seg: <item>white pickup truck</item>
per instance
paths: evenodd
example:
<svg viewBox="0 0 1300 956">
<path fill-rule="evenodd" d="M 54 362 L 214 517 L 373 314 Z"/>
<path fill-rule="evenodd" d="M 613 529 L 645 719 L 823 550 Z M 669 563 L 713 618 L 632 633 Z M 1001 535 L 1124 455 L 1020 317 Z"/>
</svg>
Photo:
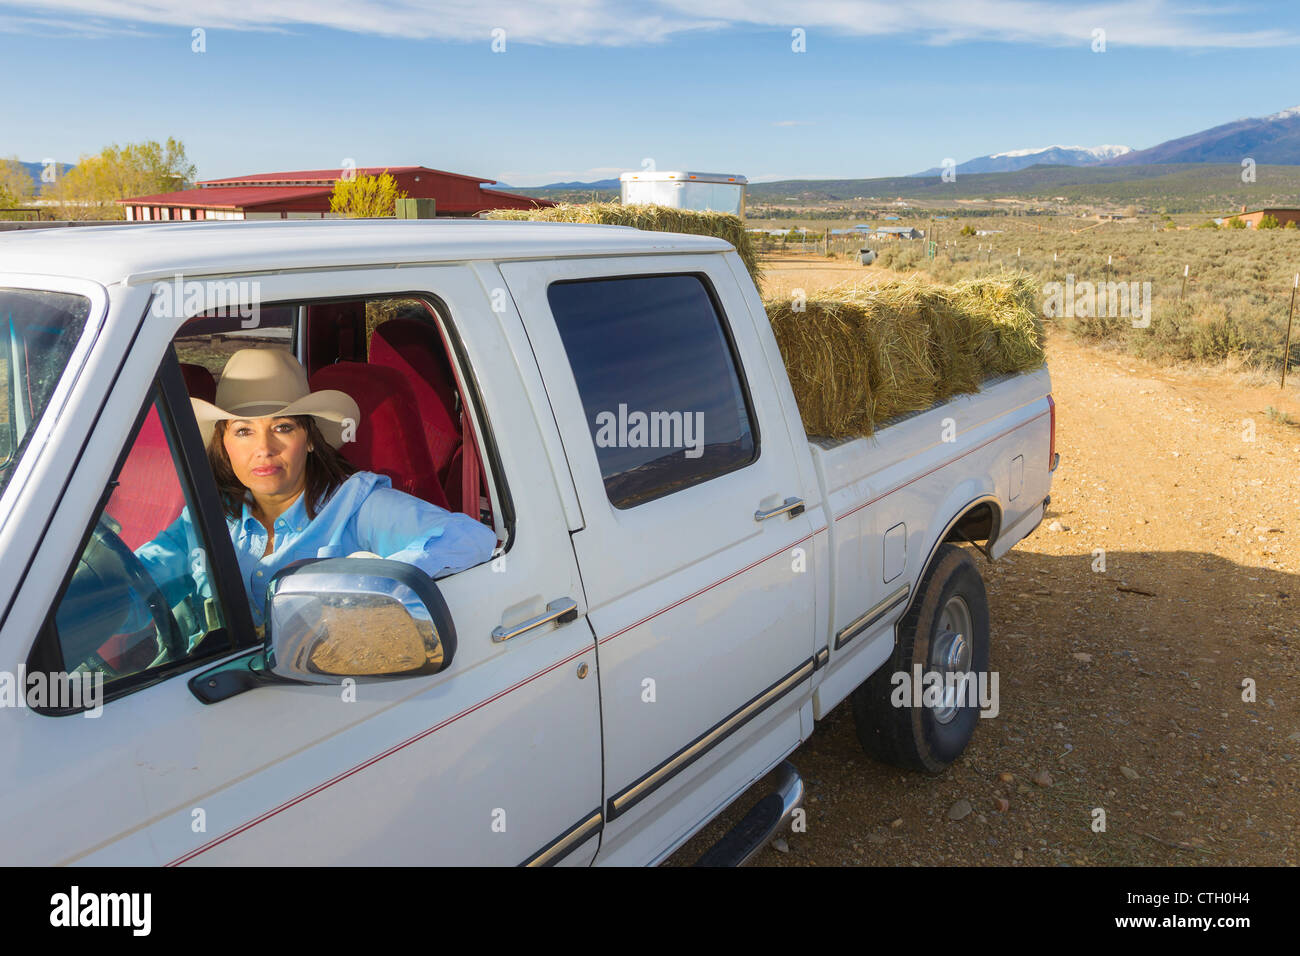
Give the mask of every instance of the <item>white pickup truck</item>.
<svg viewBox="0 0 1300 956">
<path fill-rule="evenodd" d="M 702 862 L 741 863 L 795 814 L 804 788 L 787 758 L 833 707 L 850 697 L 862 746 L 878 758 L 933 773 L 960 754 L 979 719 L 968 683 L 989 670 L 989 614 L 968 541 L 996 560 L 1042 521 L 1054 463 L 1054 411 L 1046 369 L 1010 377 L 882 428 L 870 439 L 822 441 L 807 436 L 759 295 L 735 250 L 722 240 L 599 226 L 509 222 L 385 221 L 141 225 L 0 233 L 0 864 L 653 864 L 662 861 L 772 770 L 777 784 Z M 188 397 L 210 398 L 226 358 L 247 346 L 291 349 L 317 387 L 348 390 L 363 413 L 345 455 L 403 490 L 492 527 L 500 544 L 493 560 L 435 581 L 405 563 L 329 553 L 263 580 L 242 578 Z M 215 585 L 207 596 L 152 579 L 134 553 L 170 524 L 187 506 L 204 542 L 191 557 Z M 946 677 L 942 695 L 901 707 L 891 692 L 917 668 Z M 267 587 L 266 629 L 254 627 L 246 587 Z"/>
</svg>

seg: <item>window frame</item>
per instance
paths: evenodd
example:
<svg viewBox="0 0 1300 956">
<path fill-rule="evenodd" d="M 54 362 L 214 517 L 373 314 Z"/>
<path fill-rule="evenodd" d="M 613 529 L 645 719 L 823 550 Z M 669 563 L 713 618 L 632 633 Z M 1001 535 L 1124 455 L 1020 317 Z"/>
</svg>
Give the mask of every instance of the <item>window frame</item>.
<svg viewBox="0 0 1300 956">
<path fill-rule="evenodd" d="M 660 491 L 653 495 L 644 497 L 631 504 L 619 505 L 610 498 L 603 474 L 599 477 L 609 505 L 618 511 L 629 511 L 672 495 L 743 470 L 757 463 L 762 455 L 761 426 L 752 397 L 744 364 L 739 355 L 730 320 L 710 276 L 705 272 L 694 270 L 671 272 L 637 273 L 558 279 L 546 283 L 547 308 L 556 324 L 556 330 L 573 378 L 579 404 L 585 411 L 586 405 L 560 325 L 560 321 L 550 300 L 550 291 L 554 286 L 601 282 L 611 282 L 629 279 L 647 279 L 691 277 L 699 281 L 712 307 L 722 333 L 725 346 L 739 385 L 754 445 L 753 454 L 749 459 L 702 479 Z M 587 432 L 600 470 L 600 451 L 589 425 Z"/>
<path fill-rule="evenodd" d="M 308 362 L 306 324 L 309 307 L 344 302 L 398 300 L 418 300 L 431 312 L 426 324 L 439 340 L 439 346 L 448 350 L 448 361 L 457 377 L 457 387 L 464 408 L 472 417 L 476 435 L 480 438 L 480 460 L 484 466 L 490 496 L 494 490 L 493 515 L 499 516 L 504 534 L 499 553 L 508 553 L 514 543 L 517 526 L 517 513 L 498 448 L 496 433 L 488 416 L 477 373 L 471 361 L 458 328 L 444 299 L 431 289 L 393 289 L 389 291 L 335 295 L 274 298 L 258 304 L 261 309 L 292 307 L 290 351 L 306 369 Z M 191 316 L 183 320 L 173 335 L 173 342 Z"/>
<path fill-rule="evenodd" d="M 431 331 L 438 335 L 440 347 L 450 346 L 448 361 L 458 378 L 457 384 L 465 410 L 472 416 L 476 433 L 481 439 L 480 458 L 487 468 L 490 487 L 496 491 L 493 513 L 500 516 L 505 532 L 501 553 L 508 552 L 514 541 L 517 527 L 516 511 L 506 475 L 497 447 L 496 434 L 488 417 L 477 375 L 456 325 L 450 318 L 450 310 L 443 299 L 433 291 L 420 288 L 379 293 L 367 293 L 292 299 L 263 303 L 263 309 L 281 305 L 297 305 L 301 307 L 294 326 L 294 354 L 305 367 L 306 361 L 299 343 L 306 341 L 303 335 L 307 307 L 313 305 L 357 301 L 367 302 L 394 299 L 419 300 L 431 313 L 427 322 Z"/>
<path fill-rule="evenodd" d="M 221 509 L 218 491 L 193 414 L 177 414 L 177 409 L 190 410 L 189 397 L 173 344 L 169 342 L 160 366 L 118 454 L 111 477 L 98 498 L 89 521 L 27 659 L 27 672 L 66 673 L 66 666 L 56 625 L 56 616 L 79 561 L 118 482 L 118 478 L 151 409 L 157 402 L 165 433 L 175 444 L 171 449 L 179 465 L 178 478 L 205 545 L 208 573 L 226 625 L 208 633 L 200 647 L 224 632 L 225 641 L 211 641 L 210 649 L 105 683 L 102 705 L 177 676 L 262 644 L 254 626 L 230 534 Z M 43 716 L 69 716 L 90 708 L 32 708 Z"/>
</svg>

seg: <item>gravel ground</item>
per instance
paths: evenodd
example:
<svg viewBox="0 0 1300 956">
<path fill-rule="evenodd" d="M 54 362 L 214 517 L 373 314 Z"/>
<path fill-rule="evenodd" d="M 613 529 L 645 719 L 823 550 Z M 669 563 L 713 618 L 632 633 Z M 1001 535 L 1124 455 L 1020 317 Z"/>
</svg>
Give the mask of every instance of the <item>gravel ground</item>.
<svg viewBox="0 0 1300 956">
<path fill-rule="evenodd" d="M 1295 865 L 1300 862 L 1300 658 L 1300 429 L 1267 416 L 1269 405 L 1300 421 L 1296 391 L 1247 386 L 1231 374 L 1162 369 L 1056 335 L 1048 343 L 1062 459 L 1045 523 L 995 565 L 976 557 L 990 595 L 993 669 L 1000 673 L 1001 713 L 981 722 L 967 751 L 946 773 L 932 777 L 877 764 L 860 750 L 847 702 L 838 706 L 790 758 L 806 781 L 807 832 L 788 833 L 754 859 L 757 865 Z M 757 788 L 674 854 L 669 865 L 689 864 L 758 798 Z M 844 278 L 842 266 L 801 273 L 784 261 L 768 274 L 777 288 L 812 287 Z"/>
</svg>

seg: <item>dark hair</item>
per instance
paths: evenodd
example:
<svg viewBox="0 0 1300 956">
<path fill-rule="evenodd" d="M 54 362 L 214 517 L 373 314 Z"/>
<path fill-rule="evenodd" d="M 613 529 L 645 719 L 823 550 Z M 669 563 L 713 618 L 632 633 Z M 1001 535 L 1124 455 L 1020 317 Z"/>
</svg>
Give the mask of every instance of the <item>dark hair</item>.
<svg viewBox="0 0 1300 956">
<path fill-rule="evenodd" d="M 304 493 L 308 519 L 313 520 L 321 503 L 357 469 L 338 451 L 329 444 L 320 431 L 312 415 L 288 416 L 307 431 L 308 445 L 313 449 L 306 457 L 306 485 Z M 254 505 L 251 493 L 236 477 L 224 445 L 224 436 L 228 420 L 216 420 L 207 449 L 208 457 L 217 485 L 224 512 L 231 518 L 240 518 L 244 504 Z"/>
</svg>

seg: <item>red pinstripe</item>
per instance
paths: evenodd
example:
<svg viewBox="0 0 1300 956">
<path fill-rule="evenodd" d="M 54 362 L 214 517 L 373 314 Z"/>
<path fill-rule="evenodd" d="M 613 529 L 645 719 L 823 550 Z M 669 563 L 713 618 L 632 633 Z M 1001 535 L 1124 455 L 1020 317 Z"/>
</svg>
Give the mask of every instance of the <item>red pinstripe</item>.
<svg viewBox="0 0 1300 956">
<path fill-rule="evenodd" d="M 424 738 L 450 724 L 567 663 L 576 658 L 591 652 L 592 647 L 584 647 L 579 651 L 508 687 L 425 730 L 347 770 L 240 826 L 165 865 L 169 867 L 179 865 L 217 846 L 310 797 Z"/>
<path fill-rule="evenodd" d="M 825 526 L 796 541 L 705 587 L 676 601 L 672 604 L 654 612 L 644 618 L 617 631 L 598 641 L 603 644 L 650 620 L 691 600 L 753 568 L 799 545 L 825 530 Z"/>
<path fill-rule="evenodd" d="M 407 747 L 586 653 L 591 649 L 585 648 L 512 685 L 324 782 L 170 862 L 166 866 L 178 866 L 221 844 L 385 758 Z M 827 530 L 824 526 L 752 563 L 599 640 L 598 644 L 603 644 L 729 581 Z M 838 521 L 981 449 L 1003 437 L 1049 414 L 1045 412 L 1001 432 L 978 445 L 896 486 L 834 518 Z"/>
<path fill-rule="evenodd" d="M 1006 436 L 1019 429 L 1028 425 L 1050 413 L 1045 411 L 1034 417 L 1005 430 L 976 446 L 937 465 L 929 470 L 906 481 L 886 491 L 862 504 L 836 516 L 834 520 L 839 521 L 923 478 L 928 476 Z"/>
</svg>

